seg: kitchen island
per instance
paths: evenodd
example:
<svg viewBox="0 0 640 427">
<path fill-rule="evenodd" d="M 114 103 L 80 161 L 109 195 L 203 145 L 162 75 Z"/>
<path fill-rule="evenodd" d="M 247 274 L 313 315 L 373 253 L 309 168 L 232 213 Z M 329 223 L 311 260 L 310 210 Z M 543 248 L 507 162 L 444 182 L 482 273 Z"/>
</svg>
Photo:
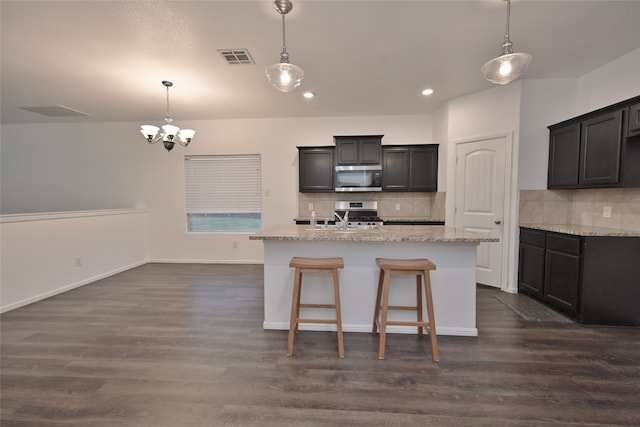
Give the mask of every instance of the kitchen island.
<svg viewBox="0 0 640 427">
<path fill-rule="evenodd" d="M 288 266 L 292 257 L 340 257 L 344 259 L 345 267 L 340 273 L 340 287 L 343 327 L 344 332 L 371 332 L 379 270 L 375 262 L 376 257 L 397 258 L 427 258 L 436 264 L 437 270 L 431 272 L 437 335 L 476 336 L 476 277 L 477 247 L 480 242 L 495 242 L 499 239 L 481 234 L 444 226 L 384 226 L 369 230 L 352 230 L 348 231 L 312 229 L 307 225 L 293 225 L 275 228 L 250 236 L 250 240 L 262 240 L 264 244 L 264 329 L 289 329 L 289 321 L 293 282 L 293 270 Z M 311 300 L 316 303 L 333 303 L 331 281 L 326 275 L 306 274 L 303 281 L 302 301 Z M 393 285 L 391 299 L 393 305 L 415 305 L 415 277 L 393 277 L 394 284 L 403 280 L 407 283 Z M 313 324 L 303 324 L 300 329 L 315 330 L 335 330 L 335 325 Z M 416 327 L 389 326 L 388 333 L 416 333 Z M 308 310 L 309 317 L 330 318 L 334 314 L 326 310 Z M 390 318 L 402 319 L 412 316 L 410 312 L 394 312 L 389 314 Z"/>
</svg>

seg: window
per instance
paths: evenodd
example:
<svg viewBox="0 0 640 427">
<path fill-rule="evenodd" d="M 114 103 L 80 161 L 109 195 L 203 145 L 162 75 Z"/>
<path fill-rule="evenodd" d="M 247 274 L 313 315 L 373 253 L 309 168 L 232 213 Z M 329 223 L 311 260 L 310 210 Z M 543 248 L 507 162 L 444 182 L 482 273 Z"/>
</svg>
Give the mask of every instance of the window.
<svg viewBox="0 0 640 427">
<path fill-rule="evenodd" d="M 237 156 L 185 156 L 186 207 L 187 217 L 187 227 L 189 232 L 250 232 L 261 231 L 261 160 L 259 155 L 239 155 Z"/>
</svg>

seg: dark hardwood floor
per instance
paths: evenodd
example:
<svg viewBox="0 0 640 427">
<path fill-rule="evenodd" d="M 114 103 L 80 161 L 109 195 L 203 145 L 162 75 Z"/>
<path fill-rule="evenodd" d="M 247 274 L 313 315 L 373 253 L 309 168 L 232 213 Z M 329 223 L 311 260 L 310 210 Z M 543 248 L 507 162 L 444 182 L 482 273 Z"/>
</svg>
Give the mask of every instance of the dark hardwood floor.
<svg viewBox="0 0 640 427">
<path fill-rule="evenodd" d="M 394 334 L 389 336 L 385 361 L 377 360 L 377 338 L 364 333 L 345 333 L 345 359 L 337 359 L 335 333 L 302 331 L 296 338 L 295 357 L 286 358 L 287 332 L 262 330 L 262 265 L 215 265 L 149 264 L 1 315 L 1 426 L 71 426 L 94 427 L 133 426 L 446 426 L 583 426 L 640 425 L 640 328 L 585 327 L 571 323 L 526 321 L 494 297 L 498 290 L 478 287 L 478 337 L 439 336 L 440 363 L 431 362 L 429 338 Z"/>
</svg>

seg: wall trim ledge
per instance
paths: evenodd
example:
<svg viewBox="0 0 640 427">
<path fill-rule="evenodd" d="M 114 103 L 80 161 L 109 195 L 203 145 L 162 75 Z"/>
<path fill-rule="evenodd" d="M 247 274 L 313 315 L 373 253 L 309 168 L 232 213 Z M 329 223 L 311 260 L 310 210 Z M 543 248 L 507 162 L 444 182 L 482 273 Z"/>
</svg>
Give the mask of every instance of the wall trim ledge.
<svg viewBox="0 0 640 427">
<path fill-rule="evenodd" d="M 124 215 L 145 214 L 149 211 L 145 208 L 127 208 L 123 209 L 115 209 L 95 210 L 79 211 L 57 212 L 32 213 L 0 215 L 0 224 L 9 223 L 35 221 L 42 221 L 64 219 L 72 219 L 84 217 L 91 217 L 115 215 Z"/>
</svg>

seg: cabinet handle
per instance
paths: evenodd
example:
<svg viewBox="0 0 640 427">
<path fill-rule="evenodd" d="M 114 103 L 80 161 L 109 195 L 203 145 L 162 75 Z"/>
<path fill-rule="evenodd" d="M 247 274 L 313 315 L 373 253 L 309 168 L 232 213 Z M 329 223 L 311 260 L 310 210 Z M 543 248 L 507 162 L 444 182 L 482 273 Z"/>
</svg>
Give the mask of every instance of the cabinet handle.
<svg viewBox="0 0 640 427">
<path fill-rule="evenodd" d="M 498 225 L 502 223 L 502 221 L 498 219 L 497 219 L 493 222 L 497 225 Z"/>
</svg>

